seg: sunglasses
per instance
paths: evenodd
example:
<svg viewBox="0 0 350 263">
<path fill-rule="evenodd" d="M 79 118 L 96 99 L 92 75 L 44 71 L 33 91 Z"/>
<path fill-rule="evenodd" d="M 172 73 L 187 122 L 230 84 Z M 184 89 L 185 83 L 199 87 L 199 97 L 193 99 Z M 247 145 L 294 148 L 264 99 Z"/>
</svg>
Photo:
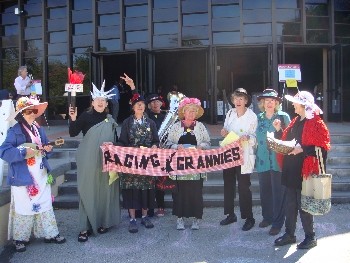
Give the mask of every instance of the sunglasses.
<svg viewBox="0 0 350 263">
<path fill-rule="evenodd" d="M 33 113 L 36 114 L 38 113 L 38 109 L 26 109 L 28 110 L 24 110 L 23 113 L 27 115 L 29 115 Z"/>
</svg>

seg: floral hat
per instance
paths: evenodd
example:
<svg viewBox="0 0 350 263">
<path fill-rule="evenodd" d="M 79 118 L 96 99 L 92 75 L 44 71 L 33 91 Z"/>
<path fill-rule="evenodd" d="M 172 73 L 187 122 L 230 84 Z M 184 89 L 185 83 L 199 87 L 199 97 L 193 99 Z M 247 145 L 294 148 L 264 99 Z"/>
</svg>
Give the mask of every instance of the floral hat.
<svg viewBox="0 0 350 263">
<path fill-rule="evenodd" d="M 278 94 L 276 90 L 269 88 L 267 89 L 265 89 L 261 95 L 257 96 L 258 101 L 259 100 L 267 98 L 272 98 L 280 102 L 280 104 L 282 100 L 279 96 L 278 98 Z"/>
<path fill-rule="evenodd" d="M 13 120 L 18 114 L 27 109 L 37 109 L 38 111 L 39 112 L 35 113 L 35 118 L 36 118 L 42 115 L 45 111 L 48 105 L 48 103 L 46 102 L 42 102 L 42 103 L 35 97 L 22 97 L 18 99 L 16 105 L 16 112 L 8 117 L 6 120 L 9 121 Z"/>
<path fill-rule="evenodd" d="M 304 105 L 305 107 L 306 117 L 307 119 L 311 119 L 313 118 L 315 113 L 318 115 L 321 114 L 323 114 L 323 112 L 319 107 L 319 106 L 315 104 L 314 98 L 312 94 L 310 92 L 304 91 L 299 91 L 294 97 L 290 95 L 286 95 L 285 98 L 289 101 L 299 104 Z"/>
<path fill-rule="evenodd" d="M 189 106 L 193 106 L 197 108 L 197 114 L 195 118 L 197 119 L 201 117 L 204 113 L 204 109 L 201 107 L 201 103 L 199 99 L 195 98 L 190 98 L 186 97 L 182 99 L 179 105 L 178 114 L 179 119 L 182 120 L 184 119 L 184 111 L 185 107 Z"/>
<path fill-rule="evenodd" d="M 132 107 L 138 102 L 142 101 L 145 102 L 145 101 L 144 97 L 137 93 L 136 92 L 130 100 L 130 102 L 129 102 Z"/>
</svg>

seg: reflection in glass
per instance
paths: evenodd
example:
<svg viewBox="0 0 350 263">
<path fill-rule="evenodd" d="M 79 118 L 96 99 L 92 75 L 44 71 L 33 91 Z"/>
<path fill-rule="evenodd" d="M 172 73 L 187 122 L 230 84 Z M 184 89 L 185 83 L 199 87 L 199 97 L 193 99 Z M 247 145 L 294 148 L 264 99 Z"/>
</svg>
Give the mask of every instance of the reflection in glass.
<svg viewBox="0 0 350 263">
<path fill-rule="evenodd" d="M 91 1 L 81 0 L 73 0 L 72 3 L 72 9 L 77 10 L 90 9 L 92 8 Z"/>
<path fill-rule="evenodd" d="M 153 10 L 153 22 L 162 22 L 173 21 L 177 21 L 178 19 L 178 13 L 177 8 L 173 8 L 169 9 L 157 9 Z"/>
<path fill-rule="evenodd" d="M 240 43 L 240 33 L 238 32 L 216 32 L 218 33 L 213 33 L 213 44 L 236 44 Z"/>
<path fill-rule="evenodd" d="M 258 0 L 260 1 L 252 0 L 244 0 L 243 2 L 242 0 L 243 8 L 244 9 L 256 9 L 271 8 L 271 1 L 273 0 Z"/>
<path fill-rule="evenodd" d="M 66 30 L 67 24 L 67 19 L 65 18 L 63 19 L 49 20 L 47 21 L 48 25 L 48 31 L 61 31 Z"/>
<path fill-rule="evenodd" d="M 244 36 L 271 36 L 271 23 L 262 23 L 260 24 L 245 24 L 243 27 L 243 32 Z"/>
<path fill-rule="evenodd" d="M 154 35 L 169 34 L 174 34 L 178 32 L 178 22 L 170 22 L 168 23 L 154 23 Z"/>
<path fill-rule="evenodd" d="M 43 40 L 41 39 L 37 39 L 35 40 L 25 40 L 24 43 L 24 47 L 25 51 L 35 52 L 36 51 L 42 51 L 43 49 Z"/>
<path fill-rule="evenodd" d="M 48 42 L 50 43 L 54 43 L 67 42 L 67 32 L 65 31 L 62 31 L 58 32 L 53 32 L 49 33 L 49 37 Z"/>
<path fill-rule="evenodd" d="M 24 39 L 37 39 L 42 37 L 42 28 L 40 27 L 36 28 L 25 28 L 24 33 Z"/>
<path fill-rule="evenodd" d="M 48 18 L 51 19 L 65 18 L 66 16 L 66 8 L 64 7 L 62 8 L 53 8 L 49 9 Z"/>
<path fill-rule="evenodd" d="M 183 26 L 191 26 L 204 25 L 208 25 L 208 15 L 207 13 L 205 14 L 199 14 L 183 15 Z"/>
<path fill-rule="evenodd" d="M 56 44 L 50 44 L 46 45 L 48 46 L 48 55 L 54 55 L 67 53 L 67 43 L 60 43 Z"/>
<path fill-rule="evenodd" d="M 93 42 L 93 35 L 91 34 L 87 34 L 89 35 L 85 35 L 73 36 L 73 46 L 74 48 L 79 47 L 87 47 L 92 46 Z"/>
<path fill-rule="evenodd" d="M 102 26 L 119 25 L 120 15 L 118 14 L 114 14 L 110 15 L 100 15 L 99 18 L 99 25 Z"/>
<path fill-rule="evenodd" d="M 92 21 L 92 11 L 90 10 L 77 10 L 79 11 L 72 10 L 72 23 L 81 23 L 88 22 Z"/>
<path fill-rule="evenodd" d="M 207 1 L 199 0 L 182 0 L 181 2 L 182 12 L 183 14 L 201 12 L 208 12 L 208 3 Z"/>
<path fill-rule="evenodd" d="M 98 49 L 101 51 L 107 51 L 120 50 L 120 39 L 109 39 L 107 40 L 100 40 L 99 43 L 100 48 Z"/>
<path fill-rule="evenodd" d="M 253 44 L 264 43 L 268 43 L 272 42 L 272 37 L 270 36 L 263 36 L 261 37 L 244 37 L 243 39 L 243 43 L 248 44 Z"/>
<path fill-rule="evenodd" d="M 147 30 L 148 28 L 148 21 L 147 17 L 140 17 L 136 18 L 126 18 L 125 21 L 125 29 L 126 31 L 135 30 Z"/>
<path fill-rule="evenodd" d="M 212 16 L 213 18 L 232 17 L 239 17 L 240 15 L 240 10 L 239 5 L 227 5 L 223 6 L 213 6 L 212 9 Z"/>
<path fill-rule="evenodd" d="M 300 22 L 301 20 L 300 10 L 294 9 L 285 9 L 281 10 L 281 9 L 276 11 L 276 20 L 280 22 Z"/>
<path fill-rule="evenodd" d="M 92 34 L 92 31 L 93 27 L 91 21 L 90 23 L 86 23 L 74 24 L 73 27 L 73 34 L 76 35 Z"/>
<path fill-rule="evenodd" d="M 277 23 L 276 26 L 277 35 L 301 35 L 301 23 Z"/>
<path fill-rule="evenodd" d="M 31 17 L 28 17 L 26 20 L 26 26 L 29 27 L 41 27 L 42 25 L 42 16 L 35 16 Z"/>
<path fill-rule="evenodd" d="M 240 31 L 240 19 L 239 17 L 237 18 L 229 18 L 213 19 L 212 22 L 212 30 L 215 31 Z"/>
<path fill-rule="evenodd" d="M 187 46 L 208 46 L 209 44 L 209 40 L 205 39 L 203 40 L 199 40 L 195 39 L 197 40 L 182 40 L 182 46 L 186 47 Z"/>
<path fill-rule="evenodd" d="M 254 10 L 244 10 L 242 15 L 243 17 L 243 22 L 246 23 L 250 23 L 267 22 L 271 22 L 272 20 L 271 13 L 271 9 L 263 9 L 258 11 Z"/>
<path fill-rule="evenodd" d="M 103 14 L 118 13 L 120 12 L 119 7 L 119 1 L 99 1 L 98 4 L 98 14 Z"/>
<path fill-rule="evenodd" d="M 178 35 L 176 34 L 172 35 L 157 35 L 153 36 L 153 47 L 156 48 L 174 47 L 177 47 L 178 45 Z"/>
<path fill-rule="evenodd" d="M 182 38 L 185 39 L 208 39 L 209 37 L 209 30 L 208 26 L 198 26 L 196 27 L 183 27 L 182 32 Z"/>
<path fill-rule="evenodd" d="M 126 41 L 127 43 L 142 42 L 147 42 L 148 40 L 148 31 L 134 31 L 130 32 L 126 32 Z"/>
<path fill-rule="evenodd" d="M 275 0 L 275 4 L 276 8 L 299 8 L 300 6 L 299 0 Z"/>
<path fill-rule="evenodd" d="M 99 27 L 98 30 L 98 39 L 106 39 L 119 38 L 120 36 L 120 27 L 118 26 L 110 26 L 108 27 Z"/>
<path fill-rule="evenodd" d="M 148 16 L 148 5 L 144 5 L 140 6 L 134 6 L 126 7 L 125 14 L 126 17 L 137 17 Z"/>
<path fill-rule="evenodd" d="M 166 8 L 177 7 L 177 0 L 153 0 L 153 5 L 155 9 L 160 8 Z"/>
<path fill-rule="evenodd" d="M 328 30 L 307 30 L 306 35 L 306 39 L 307 43 L 328 43 L 329 34 Z"/>
<path fill-rule="evenodd" d="M 309 4 L 305 4 L 305 10 L 307 17 L 308 15 L 319 16 L 328 16 L 328 6 L 326 4 L 314 5 Z"/>
<path fill-rule="evenodd" d="M 18 25 L 9 25 L 7 26 L 3 26 L 4 31 L 3 32 L 3 36 L 7 36 L 16 35 L 18 34 Z"/>
<path fill-rule="evenodd" d="M 329 18 L 327 17 L 307 17 L 306 20 L 306 28 L 309 29 L 328 29 L 329 27 Z"/>
</svg>

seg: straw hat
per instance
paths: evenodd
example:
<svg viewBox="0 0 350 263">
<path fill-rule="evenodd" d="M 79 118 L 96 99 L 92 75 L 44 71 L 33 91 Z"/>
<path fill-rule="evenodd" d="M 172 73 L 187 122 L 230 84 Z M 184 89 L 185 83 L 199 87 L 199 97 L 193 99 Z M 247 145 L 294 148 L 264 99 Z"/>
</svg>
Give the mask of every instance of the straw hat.
<svg viewBox="0 0 350 263">
<path fill-rule="evenodd" d="M 8 117 L 6 120 L 9 121 L 13 120 L 19 113 L 23 113 L 21 112 L 28 109 L 36 109 L 39 111 L 35 114 L 35 118 L 36 118 L 42 115 L 45 111 L 48 105 L 48 103 L 47 102 L 43 102 L 41 103 L 38 98 L 32 97 L 22 97 L 18 99 L 16 105 L 16 112 Z"/>
<path fill-rule="evenodd" d="M 182 120 L 184 119 L 184 108 L 188 106 L 192 106 L 196 108 L 197 108 L 197 113 L 195 119 L 197 119 L 201 117 L 204 113 L 204 109 L 201 107 L 201 103 L 199 99 L 195 98 L 191 98 L 185 97 L 187 98 L 182 99 L 179 105 L 178 114 L 179 119 Z"/>
</svg>

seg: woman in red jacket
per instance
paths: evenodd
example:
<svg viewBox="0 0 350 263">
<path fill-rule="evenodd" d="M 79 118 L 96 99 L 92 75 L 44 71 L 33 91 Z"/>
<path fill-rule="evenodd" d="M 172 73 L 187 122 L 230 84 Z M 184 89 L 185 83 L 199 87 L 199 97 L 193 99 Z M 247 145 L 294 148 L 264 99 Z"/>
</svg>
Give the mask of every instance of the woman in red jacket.
<svg viewBox="0 0 350 263">
<path fill-rule="evenodd" d="M 298 211 L 299 212 L 305 236 L 304 241 L 297 245 L 297 249 L 309 249 L 317 245 L 313 224 L 313 216 L 309 213 L 301 209 L 301 196 L 302 180 L 314 173 L 319 173 L 318 162 L 316 158 L 315 147 L 321 147 L 322 151 L 323 159 L 326 160 L 327 152 L 330 148 L 330 139 L 329 130 L 318 114 L 322 114 L 322 110 L 315 104 L 313 95 L 306 91 L 300 91 L 293 97 L 287 94 L 285 98 L 293 103 L 295 112 L 298 116 L 293 119 L 287 128 L 283 131 L 282 140 L 290 140 L 295 139 L 297 144 L 289 155 L 279 156 L 279 162 L 282 166 L 282 182 L 286 187 L 286 219 L 285 223 L 286 231 L 284 235 L 275 240 L 275 246 L 282 246 L 295 243 L 296 239 L 295 233 Z M 277 119 L 274 123 L 276 130 L 281 132 L 280 126 L 281 124 Z"/>
</svg>

